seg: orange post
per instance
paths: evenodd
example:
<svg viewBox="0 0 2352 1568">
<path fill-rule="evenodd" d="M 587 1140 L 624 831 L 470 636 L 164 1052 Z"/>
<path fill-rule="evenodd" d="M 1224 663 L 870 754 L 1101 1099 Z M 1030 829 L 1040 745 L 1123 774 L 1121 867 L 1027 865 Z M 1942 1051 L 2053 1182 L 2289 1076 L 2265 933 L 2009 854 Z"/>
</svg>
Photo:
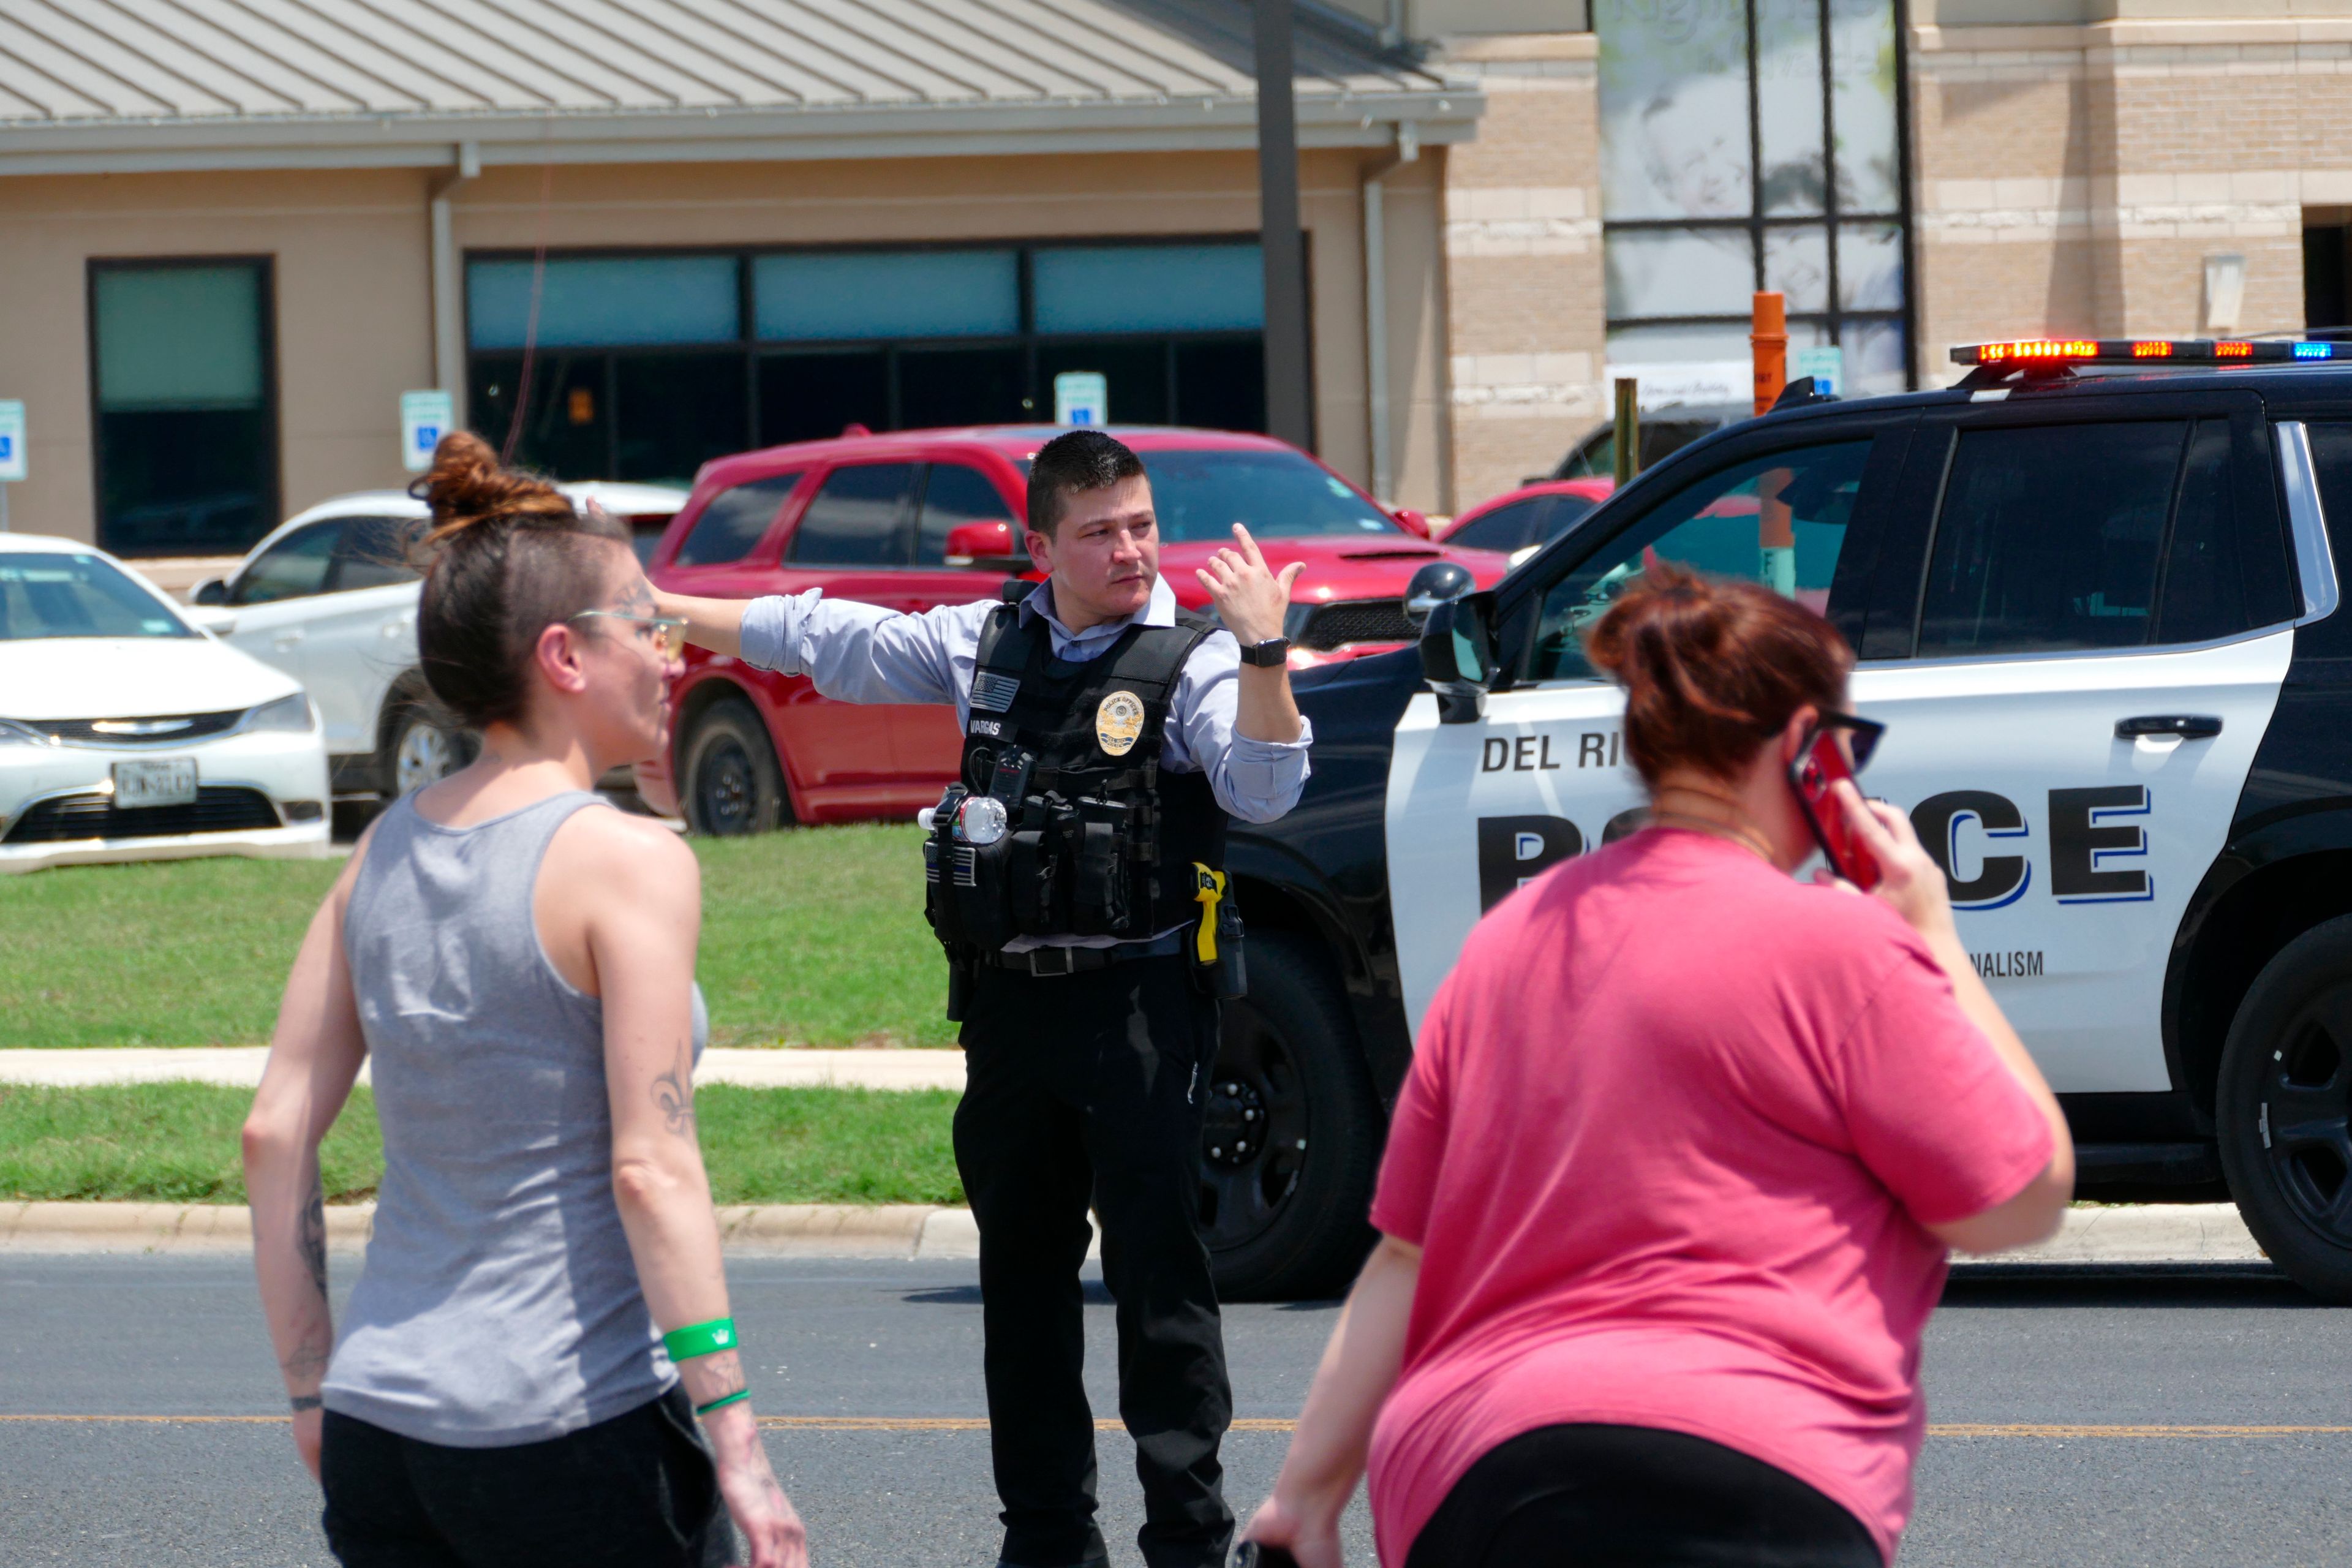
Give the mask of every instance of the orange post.
<svg viewBox="0 0 2352 1568">
<path fill-rule="evenodd" d="M 1785 388 L 1788 342 L 1784 295 L 1779 291 L 1758 291 L 1753 296 L 1751 339 L 1754 369 L 1755 413 L 1759 416 L 1769 411 Z"/>
</svg>

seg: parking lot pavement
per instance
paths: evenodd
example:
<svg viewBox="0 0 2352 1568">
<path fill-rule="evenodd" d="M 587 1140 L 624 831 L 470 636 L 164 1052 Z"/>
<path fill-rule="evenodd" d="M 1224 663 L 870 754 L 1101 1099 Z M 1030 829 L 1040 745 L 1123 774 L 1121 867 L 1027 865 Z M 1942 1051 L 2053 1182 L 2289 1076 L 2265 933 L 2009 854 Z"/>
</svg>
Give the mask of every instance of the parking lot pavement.
<svg viewBox="0 0 2352 1568">
<path fill-rule="evenodd" d="M 1919 1511 L 1902 1556 L 1907 1565 L 2302 1564 L 2352 1560 L 2352 1314 L 2317 1307 L 2273 1272 L 2230 1268 L 1958 1281 L 1927 1336 L 1932 1431 L 1919 1470 Z M 310 1490 L 278 1426 L 278 1390 L 246 1266 L 231 1259 L 16 1258 L 0 1259 L 0 1311 L 13 1330 L 0 1343 L 0 1560 L 9 1563 L 326 1565 Z M 996 1545 L 980 1379 L 978 1300 L 969 1262 L 737 1261 L 730 1270 L 772 1451 L 826 1568 L 987 1564 Z M 1228 1444 L 1229 1493 L 1244 1509 L 1270 1484 L 1335 1309 L 1315 1303 L 1227 1308 L 1239 1426 Z M 1131 1563 L 1140 1504 L 1123 1434 L 1101 1433 L 1104 1525 L 1118 1563 Z M 1098 1414 L 1113 1412 L 1111 1308 L 1097 1284 L 1089 1288 L 1090 1383 Z M 1371 1563 L 1360 1501 L 1349 1520 L 1350 1562 Z"/>
</svg>

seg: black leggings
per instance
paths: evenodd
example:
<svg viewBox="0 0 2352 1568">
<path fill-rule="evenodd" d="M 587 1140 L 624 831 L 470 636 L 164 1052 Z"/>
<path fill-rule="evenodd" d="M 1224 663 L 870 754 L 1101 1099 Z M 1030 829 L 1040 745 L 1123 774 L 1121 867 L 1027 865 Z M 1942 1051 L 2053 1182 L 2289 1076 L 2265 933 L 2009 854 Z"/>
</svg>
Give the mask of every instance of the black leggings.
<svg viewBox="0 0 2352 1568">
<path fill-rule="evenodd" d="M 698 1434 L 684 1387 L 675 1384 L 667 1393 L 633 1410 L 559 1438 L 507 1447 L 466 1449 L 418 1441 L 331 1411 L 325 1414 L 322 1442 L 323 1526 L 329 1546 L 345 1568 L 699 1568 L 730 1561 L 734 1530 L 719 1500 L 714 1463 Z"/>
<path fill-rule="evenodd" d="M 1735 1449 L 1685 1434 L 1637 1426 L 1577 1424 L 1546 1426 L 1508 1440 L 1484 1455 L 1452 1489 L 1411 1547 L 1405 1568 L 1885 1568 L 1880 1552 L 1864 1525 L 1834 1500 L 1787 1473 Z"/>
</svg>

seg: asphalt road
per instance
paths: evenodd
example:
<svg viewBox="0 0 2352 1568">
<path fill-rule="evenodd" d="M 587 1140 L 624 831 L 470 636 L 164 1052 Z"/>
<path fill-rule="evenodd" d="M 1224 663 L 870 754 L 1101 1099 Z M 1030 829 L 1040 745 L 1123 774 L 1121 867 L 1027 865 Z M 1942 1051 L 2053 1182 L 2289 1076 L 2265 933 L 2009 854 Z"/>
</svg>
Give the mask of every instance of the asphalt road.
<svg viewBox="0 0 2352 1568">
<path fill-rule="evenodd" d="M 2352 1313 L 2322 1309 L 2274 1277 L 2226 1273 L 1956 1282 L 1928 1336 L 1927 1372 L 1935 1429 L 1919 1466 L 1919 1510 L 1903 1552 L 1906 1564 L 2315 1564 L 2352 1558 Z M 315 1495 L 274 1416 L 283 1407 L 243 1260 L 16 1258 L 0 1264 L 0 1563 L 319 1566 L 330 1563 L 315 1528 Z M 989 1565 L 997 1542 L 982 1416 L 977 1295 L 968 1262 L 737 1261 L 730 1270 L 763 1417 L 791 1419 L 768 1433 L 777 1468 L 810 1525 L 820 1564 Z M 1269 1484 L 1333 1314 L 1330 1304 L 1229 1307 L 1228 1333 L 1241 1424 L 1228 1444 L 1229 1492 L 1244 1510 Z M 1140 1505 L 1124 1436 L 1101 1434 L 1105 1525 L 1117 1562 L 1130 1564 Z M 1089 1295 L 1090 1363 L 1097 1413 L 1113 1413 L 1110 1307 L 1097 1287 Z M 1351 1521 L 1351 1561 L 1371 1563 L 1360 1502 Z"/>
</svg>

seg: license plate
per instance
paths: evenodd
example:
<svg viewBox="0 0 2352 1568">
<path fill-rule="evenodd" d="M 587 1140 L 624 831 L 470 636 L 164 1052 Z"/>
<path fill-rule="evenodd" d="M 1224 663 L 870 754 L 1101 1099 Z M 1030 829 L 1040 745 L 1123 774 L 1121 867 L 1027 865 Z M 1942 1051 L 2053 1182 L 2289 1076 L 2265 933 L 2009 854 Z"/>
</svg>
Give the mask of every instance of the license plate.
<svg viewBox="0 0 2352 1568">
<path fill-rule="evenodd" d="M 118 762 L 112 765 L 115 805 L 119 808 L 133 808 L 192 804 L 197 797 L 197 772 L 194 758 L 180 758 Z"/>
</svg>

